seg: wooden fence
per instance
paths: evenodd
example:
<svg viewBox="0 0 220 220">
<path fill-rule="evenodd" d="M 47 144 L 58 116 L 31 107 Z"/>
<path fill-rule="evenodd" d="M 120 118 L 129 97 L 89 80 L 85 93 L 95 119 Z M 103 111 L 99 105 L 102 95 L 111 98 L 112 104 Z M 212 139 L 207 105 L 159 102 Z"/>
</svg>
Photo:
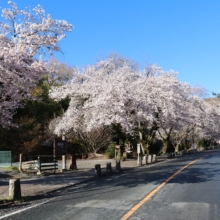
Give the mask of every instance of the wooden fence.
<svg viewBox="0 0 220 220">
<path fill-rule="evenodd" d="M 42 172 L 51 171 L 55 173 L 58 168 L 58 161 L 56 157 L 52 156 L 39 156 L 38 155 L 37 160 L 25 161 L 24 163 L 22 160 L 22 154 L 20 154 L 20 159 L 19 170 L 22 172 L 37 172 L 37 174 L 42 174 Z"/>
<path fill-rule="evenodd" d="M 57 161 L 56 157 L 38 157 L 38 162 L 39 166 L 38 170 L 38 174 L 42 174 L 40 173 L 50 170 L 51 172 L 51 170 L 55 173 L 58 168 L 58 159 Z"/>
</svg>

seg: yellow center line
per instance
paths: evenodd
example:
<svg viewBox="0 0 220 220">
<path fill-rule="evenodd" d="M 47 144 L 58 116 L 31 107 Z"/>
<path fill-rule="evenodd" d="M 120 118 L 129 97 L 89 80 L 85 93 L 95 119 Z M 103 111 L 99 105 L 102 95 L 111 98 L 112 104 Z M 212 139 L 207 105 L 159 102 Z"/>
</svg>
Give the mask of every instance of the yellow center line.
<svg viewBox="0 0 220 220">
<path fill-rule="evenodd" d="M 211 155 L 209 154 L 206 155 L 191 162 L 180 169 L 175 173 L 172 175 L 162 183 L 159 185 L 153 190 L 144 198 L 140 201 L 127 212 L 120 220 L 126 220 L 136 211 L 146 202 L 155 194 L 167 183 L 177 175 L 185 169 L 189 167 L 191 165 L 195 163 L 199 160 L 204 158 L 205 157 Z M 213 154 L 212 152 L 211 154 Z"/>
</svg>

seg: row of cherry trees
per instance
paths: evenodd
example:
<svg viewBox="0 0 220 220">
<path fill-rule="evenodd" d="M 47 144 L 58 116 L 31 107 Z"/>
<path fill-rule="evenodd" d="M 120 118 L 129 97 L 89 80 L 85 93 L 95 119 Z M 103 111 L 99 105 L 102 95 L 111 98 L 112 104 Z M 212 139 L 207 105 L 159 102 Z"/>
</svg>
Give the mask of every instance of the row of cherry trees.
<svg viewBox="0 0 220 220">
<path fill-rule="evenodd" d="M 212 105 L 204 101 L 201 97 L 203 93 L 201 89 L 192 87 L 185 83 L 180 82 L 177 77 L 177 73 L 170 71 L 167 72 L 155 65 L 143 70 L 140 70 L 130 62 L 120 58 L 116 58 L 112 57 L 103 61 L 99 61 L 95 65 L 86 67 L 80 70 L 76 68 L 73 74 L 72 79 L 69 83 L 59 87 L 52 87 L 49 95 L 57 101 L 68 97 L 71 99 L 68 110 L 62 116 L 53 121 L 54 129 L 54 133 L 58 135 L 64 135 L 74 131 L 83 131 L 87 132 L 104 126 L 120 125 L 123 131 L 135 137 L 137 137 L 142 145 L 142 150 L 146 151 L 155 137 L 162 139 L 164 144 L 162 151 L 166 152 L 170 143 L 172 143 L 177 151 L 180 144 L 184 139 L 193 137 L 196 141 L 202 138 L 217 140 L 219 139 L 220 123 L 220 108 L 216 105 Z"/>
</svg>

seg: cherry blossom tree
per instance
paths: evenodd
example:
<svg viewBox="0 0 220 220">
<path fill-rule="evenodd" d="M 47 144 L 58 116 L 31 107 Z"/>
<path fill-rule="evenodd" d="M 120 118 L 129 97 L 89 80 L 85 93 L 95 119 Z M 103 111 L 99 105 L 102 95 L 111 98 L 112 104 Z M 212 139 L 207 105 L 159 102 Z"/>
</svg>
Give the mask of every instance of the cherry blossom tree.
<svg viewBox="0 0 220 220">
<path fill-rule="evenodd" d="M 185 100 L 189 99 L 191 88 L 186 84 L 180 82 L 177 77 L 177 73 L 173 71 L 165 71 L 161 68 L 155 65 L 154 65 L 144 71 L 143 72 L 142 82 L 139 86 L 139 88 L 142 92 L 138 94 L 140 96 L 138 100 L 141 100 L 148 105 L 152 109 L 149 111 L 153 116 L 151 121 L 145 120 L 140 123 L 145 133 L 143 143 L 145 146 L 146 150 L 153 141 L 156 136 L 155 134 L 157 133 L 159 138 L 163 140 L 164 144 L 164 149 L 161 150 L 165 152 L 168 145 L 170 141 L 171 133 L 175 124 L 179 121 L 183 120 L 184 116 L 187 111 L 186 107 L 184 104 Z M 139 131 L 140 133 L 140 126 Z"/>
<path fill-rule="evenodd" d="M 203 103 L 202 99 L 198 97 L 195 93 L 196 89 L 188 85 L 189 84 L 182 83 L 176 79 L 172 79 L 175 81 L 170 82 L 170 86 L 168 82 L 162 84 L 168 89 L 163 88 L 163 91 L 167 91 L 166 95 L 164 94 L 163 106 L 160 106 L 160 110 L 158 113 L 157 124 L 159 128 L 158 133 L 159 137 L 164 141 L 164 146 L 161 150 L 165 153 L 167 149 L 168 145 L 173 144 L 175 146 L 175 150 L 178 151 L 178 147 L 182 140 L 186 138 L 189 133 L 193 131 L 196 126 L 201 126 L 202 122 L 201 118 L 204 113 Z M 172 143 L 172 139 L 175 139 L 176 146 Z M 169 87 L 166 86 L 169 85 Z M 172 137 L 175 136 L 175 138 Z"/>
<path fill-rule="evenodd" d="M 172 133 L 171 131 L 169 136 L 170 140 L 174 146 L 176 151 L 178 151 L 180 145 L 183 141 L 187 139 L 198 144 L 201 139 L 211 139 L 215 140 L 215 141 L 219 139 L 219 124 L 218 122 L 220 117 L 219 113 L 219 109 L 217 105 L 213 106 L 206 102 L 204 98 L 203 99 L 204 93 L 200 88 L 189 87 L 189 93 L 184 102 L 184 98 L 181 102 L 185 109 L 184 113 L 185 114 L 181 113 L 182 117 L 177 120 L 176 119 L 174 124 L 170 125 L 165 125 L 172 128 Z M 159 128 L 159 133 L 161 130 Z"/>
<path fill-rule="evenodd" d="M 31 11 L 19 10 L 15 3 L 9 1 L 10 8 L 2 9 L 2 15 L 5 21 L 0 23 L 0 82 L 2 89 L 0 96 L 0 125 L 4 127 L 9 127 L 13 126 L 12 118 L 17 108 L 23 106 L 22 100 L 27 99 L 33 99 L 31 92 L 35 84 L 46 71 L 46 67 L 41 58 L 42 55 L 50 54 L 54 51 L 59 51 L 58 42 L 65 37 L 65 32 L 71 31 L 72 27 L 73 26 L 62 20 L 55 20 L 49 15 L 45 15 L 45 13 L 41 6 L 35 7 L 31 13 Z"/>
<path fill-rule="evenodd" d="M 54 87 L 51 91 L 50 95 L 57 100 L 59 100 L 68 96 L 71 98 L 69 108 L 64 115 L 61 121 L 56 125 L 55 133 L 59 135 L 68 132 L 68 130 L 73 128 L 77 129 L 82 127 L 85 123 L 87 131 L 89 131 L 95 127 L 98 127 L 102 125 L 120 124 L 123 129 L 128 133 L 132 133 L 136 125 L 136 121 L 142 121 L 144 117 L 149 118 L 152 116 L 148 112 L 149 107 L 143 102 L 137 99 L 139 90 L 138 86 L 141 82 L 141 73 L 138 71 L 126 61 L 122 62 L 119 66 L 113 59 L 106 59 L 108 60 L 98 62 L 93 66 L 88 66 L 81 70 L 76 70 L 73 76 L 71 83 L 60 87 Z"/>
<path fill-rule="evenodd" d="M 45 80 L 49 87 L 54 86 L 58 86 L 66 84 L 70 81 L 74 71 L 74 68 L 64 63 L 60 62 L 56 59 L 54 58 L 50 58 L 46 64 L 47 73 L 43 76 L 44 80 Z"/>
<path fill-rule="evenodd" d="M 200 98 L 192 95 L 188 101 L 183 103 L 185 105 L 186 109 L 183 120 L 179 121 L 176 121 L 176 123 L 171 134 L 171 139 L 177 153 L 179 151 L 179 147 L 183 140 L 185 140 L 195 134 L 197 130 L 202 129 L 203 129 L 204 125 L 204 120 L 206 120 L 206 114 L 205 110 L 204 101 Z"/>
<path fill-rule="evenodd" d="M 214 100 L 211 101 L 213 102 L 210 102 L 204 101 L 204 105 L 205 113 L 203 116 L 203 122 L 201 127 L 198 127 L 194 133 L 195 138 L 197 138 L 197 140 L 205 139 L 213 141 L 219 141 L 220 139 L 220 109 L 219 102 Z"/>
</svg>

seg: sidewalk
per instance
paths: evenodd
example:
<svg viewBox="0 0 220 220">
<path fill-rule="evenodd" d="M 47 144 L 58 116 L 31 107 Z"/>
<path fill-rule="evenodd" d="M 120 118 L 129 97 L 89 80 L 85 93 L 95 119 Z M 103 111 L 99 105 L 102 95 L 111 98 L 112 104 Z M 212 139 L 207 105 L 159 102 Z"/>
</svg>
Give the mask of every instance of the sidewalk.
<svg viewBox="0 0 220 220">
<path fill-rule="evenodd" d="M 102 170 L 102 176 L 110 175 L 111 174 L 106 174 L 105 170 L 105 166 L 102 164 L 106 164 L 109 160 L 98 161 L 94 160 L 89 162 L 88 160 L 90 168 L 81 168 L 77 170 L 71 170 L 63 172 L 58 172 L 54 174 L 50 174 L 46 176 L 31 176 L 26 174 L 18 173 L 14 173 L 0 172 L 0 199 L 7 198 L 9 194 L 9 179 L 18 178 L 20 179 L 22 196 L 26 196 L 39 195 L 43 194 L 66 187 L 84 182 L 99 178 L 95 174 L 94 165 L 98 163 L 101 164 Z M 124 171 L 137 167 L 137 162 L 138 161 L 134 160 L 121 161 L 121 170 Z M 115 167 L 115 160 L 112 164 L 112 172 L 116 174 Z M 81 161 L 81 163 L 85 163 L 85 161 Z M 157 161 L 160 162 L 161 160 Z"/>
</svg>

